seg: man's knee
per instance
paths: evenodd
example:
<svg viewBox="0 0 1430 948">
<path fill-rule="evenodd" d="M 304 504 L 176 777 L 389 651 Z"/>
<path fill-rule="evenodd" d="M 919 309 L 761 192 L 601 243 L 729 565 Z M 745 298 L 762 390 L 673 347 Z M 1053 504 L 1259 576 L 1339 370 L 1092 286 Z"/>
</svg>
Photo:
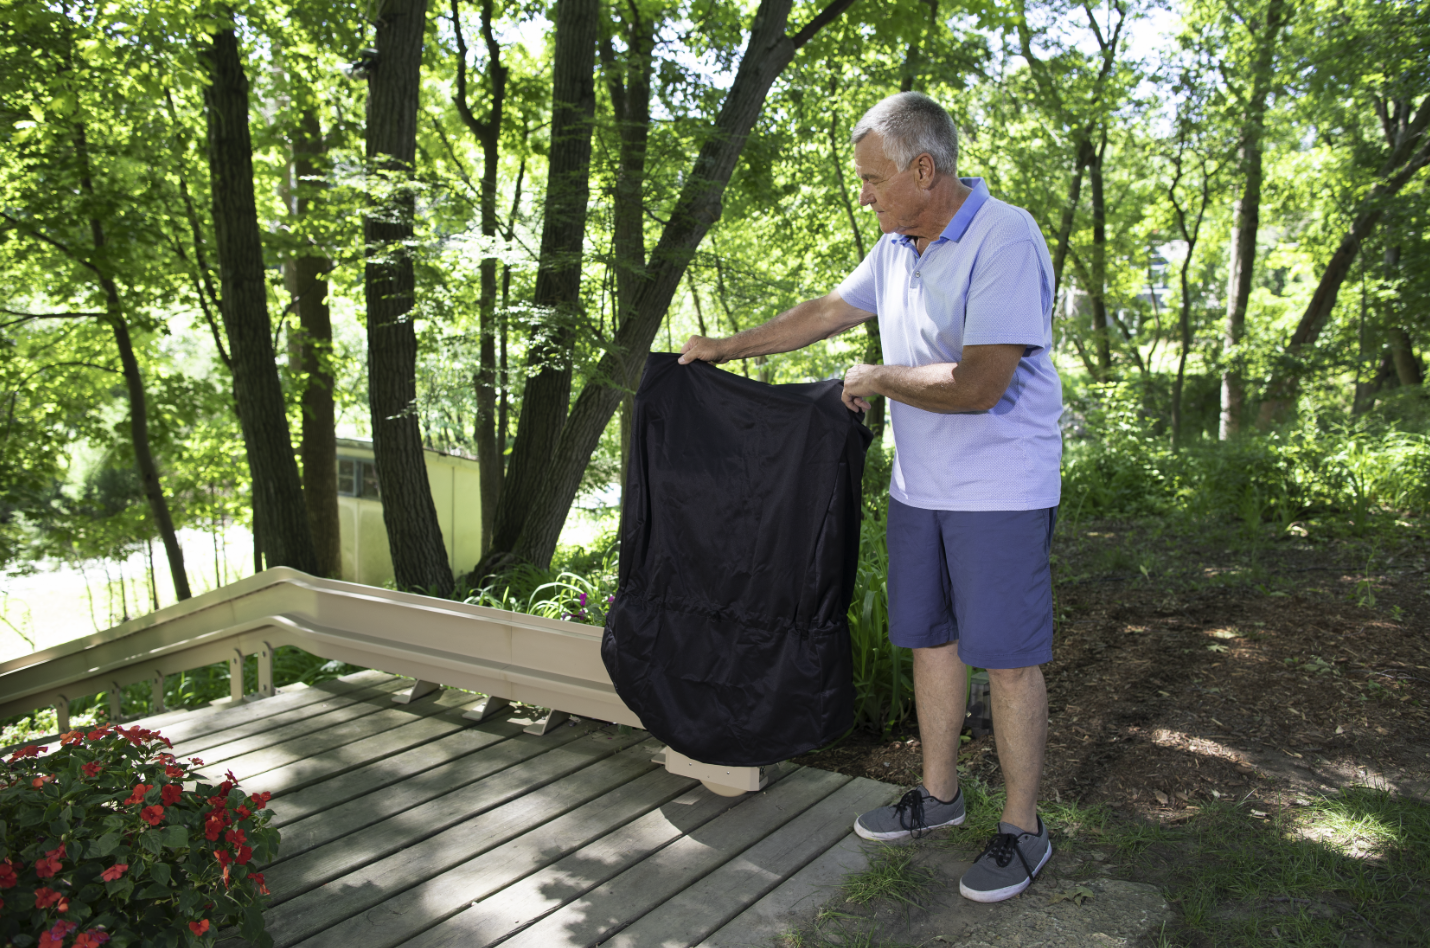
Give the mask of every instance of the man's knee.
<svg viewBox="0 0 1430 948">
<path fill-rule="evenodd" d="M 1030 687 L 1036 687 L 1037 683 L 1042 681 L 1041 666 L 1036 665 L 1017 668 L 1003 669 L 986 669 L 988 674 L 991 688 L 995 691 L 1001 689 L 1009 691 L 1017 691 Z"/>
</svg>

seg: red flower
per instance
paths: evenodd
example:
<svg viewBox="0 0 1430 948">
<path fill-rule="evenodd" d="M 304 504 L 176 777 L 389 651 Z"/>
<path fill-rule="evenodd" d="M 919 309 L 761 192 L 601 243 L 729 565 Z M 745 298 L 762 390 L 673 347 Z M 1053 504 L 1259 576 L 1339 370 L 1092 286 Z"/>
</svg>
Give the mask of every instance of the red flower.
<svg viewBox="0 0 1430 948">
<path fill-rule="evenodd" d="M 56 849 L 48 851 L 46 855 L 35 862 L 36 875 L 42 878 L 48 878 L 53 876 L 61 869 L 60 862 L 65 855 L 65 847 L 63 844 Z"/>
<path fill-rule="evenodd" d="M 238 849 L 236 857 L 237 863 L 241 865 L 247 864 L 252 859 L 252 847 L 245 845 L 241 845 Z"/>
<path fill-rule="evenodd" d="M 237 786 L 239 782 L 238 778 L 234 775 L 231 769 L 226 771 L 226 776 L 228 780 L 232 785 Z"/>
<path fill-rule="evenodd" d="M 236 785 L 234 782 L 224 781 L 218 787 L 218 795 L 221 799 L 226 801 L 228 795 Z"/>
<path fill-rule="evenodd" d="M 232 859 L 232 858 L 229 852 L 225 850 L 215 850 L 215 856 L 218 861 L 226 870 Z"/>
<path fill-rule="evenodd" d="M 252 880 L 257 887 L 260 894 L 267 895 L 271 894 L 266 884 L 264 876 L 260 873 L 254 872 L 249 873 L 249 879 Z"/>
<path fill-rule="evenodd" d="M 240 805 L 234 809 L 240 821 L 248 818 L 252 815 L 248 808 L 244 805 Z"/>
<path fill-rule="evenodd" d="M 65 937 L 77 927 L 77 923 L 66 921 L 59 921 L 51 929 L 41 934 L 38 944 L 40 948 L 61 948 Z"/>
<path fill-rule="evenodd" d="M 200 936 L 206 933 L 210 926 L 209 920 L 205 919 L 196 922 L 190 922 L 188 926 L 196 936 Z"/>
<path fill-rule="evenodd" d="M 244 831 L 240 829 L 234 829 L 228 831 L 225 835 L 225 841 L 231 844 L 239 845 L 246 842 L 246 835 Z"/>
<path fill-rule="evenodd" d="M 196 757 L 188 758 L 192 764 L 197 767 L 201 767 L 204 766 L 204 762 L 200 759 Z"/>
<path fill-rule="evenodd" d="M 93 741 L 99 740 L 109 733 L 109 726 L 105 725 L 89 732 L 86 736 L 88 740 Z"/>
<path fill-rule="evenodd" d="M 182 787 L 178 784 L 166 784 L 161 789 L 161 799 L 164 805 L 168 806 L 172 806 L 180 801 L 182 794 Z"/>
<path fill-rule="evenodd" d="M 97 761 L 93 761 L 82 765 L 81 770 L 89 777 L 96 777 L 103 769 L 103 764 Z"/>
<path fill-rule="evenodd" d="M 156 826 L 164 820 L 164 807 L 159 805 L 153 805 L 144 808 L 140 814 L 141 818 L 152 826 Z"/>
<path fill-rule="evenodd" d="M 186 774 L 182 767 L 170 764 L 165 766 L 165 775 L 174 780 L 181 778 Z"/>
<path fill-rule="evenodd" d="M 44 784 L 55 781 L 55 777 L 52 775 L 43 775 L 35 777 L 32 781 L 32 786 L 34 789 L 38 789 L 42 788 Z"/>
<path fill-rule="evenodd" d="M 17 875 L 14 866 L 9 859 L 0 862 L 0 889 L 5 889 L 13 887 L 18 883 Z"/>
<path fill-rule="evenodd" d="M 267 803 L 272 797 L 271 792 L 265 792 L 254 794 L 251 798 L 255 805 L 256 809 L 260 810 L 265 808 Z"/>
<path fill-rule="evenodd" d="M 142 803 L 146 794 L 152 789 L 153 785 L 148 785 L 141 783 L 135 786 L 129 798 L 124 801 L 125 805 Z"/>
<path fill-rule="evenodd" d="M 116 881 L 120 878 L 128 871 L 129 864 L 118 863 L 100 873 L 102 880 L 108 882 Z"/>
<path fill-rule="evenodd" d="M 73 944 L 73 948 L 97 948 L 104 943 L 110 940 L 110 936 L 104 931 L 97 929 L 90 929 L 76 936 L 76 940 Z"/>
<path fill-rule="evenodd" d="M 67 900 L 63 894 L 47 887 L 41 887 L 35 890 L 35 908 L 42 909 L 56 904 L 58 912 L 62 913 L 68 910 Z"/>
<path fill-rule="evenodd" d="M 216 841 L 223 831 L 224 825 L 222 821 L 212 817 L 205 821 L 205 828 L 204 833 L 206 838 L 210 841 Z"/>
<path fill-rule="evenodd" d="M 61 745 L 65 746 L 82 741 L 84 736 L 82 732 L 77 730 L 72 730 L 61 736 Z"/>
<path fill-rule="evenodd" d="M 47 746 L 42 746 L 30 745 L 21 748 L 12 753 L 10 760 L 12 762 L 22 758 L 33 757 L 37 757 L 39 753 L 49 750 Z"/>
</svg>

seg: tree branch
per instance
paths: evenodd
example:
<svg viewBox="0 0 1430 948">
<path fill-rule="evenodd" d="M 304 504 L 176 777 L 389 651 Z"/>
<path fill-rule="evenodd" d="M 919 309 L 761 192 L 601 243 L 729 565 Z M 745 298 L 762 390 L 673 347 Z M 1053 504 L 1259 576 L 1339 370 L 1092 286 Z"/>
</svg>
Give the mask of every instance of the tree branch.
<svg viewBox="0 0 1430 948">
<path fill-rule="evenodd" d="M 827 6 L 790 39 L 796 51 L 804 45 L 825 26 L 829 24 L 851 6 L 854 0 L 832 0 Z"/>
</svg>

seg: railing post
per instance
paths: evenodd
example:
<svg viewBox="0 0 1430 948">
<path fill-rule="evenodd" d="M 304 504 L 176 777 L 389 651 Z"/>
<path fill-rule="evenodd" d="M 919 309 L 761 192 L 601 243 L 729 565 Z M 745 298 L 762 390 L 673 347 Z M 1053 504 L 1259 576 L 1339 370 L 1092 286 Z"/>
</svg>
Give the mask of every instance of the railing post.
<svg viewBox="0 0 1430 948">
<path fill-rule="evenodd" d="M 236 648 L 228 661 L 230 677 L 230 699 L 234 704 L 242 702 L 244 698 L 243 663 L 243 653 Z"/>
<path fill-rule="evenodd" d="M 272 697 L 275 693 L 273 674 L 273 649 L 269 643 L 264 642 L 257 655 L 257 697 Z"/>
<path fill-rule="evenodd" d="M 165 711 L 164 695 L 165 677 L 163 671 L 155 669 L 151 678 L 151 714 L 159 714 Z"/>
<path fill-rule="evenodd" d="M 112 681 L 109 690 L 108 697 L 109 719 L 111 723 L 119 723 L 123 718 L 123 690 L 117 681 Z"/>
<path fill-rule="evenodd" d="M 70 730 L 70 704 L 69 699 L 62 694 L 57 696 L 54 705 L 57 716 L 57 731 L 62 734 Z"/>
</svg>

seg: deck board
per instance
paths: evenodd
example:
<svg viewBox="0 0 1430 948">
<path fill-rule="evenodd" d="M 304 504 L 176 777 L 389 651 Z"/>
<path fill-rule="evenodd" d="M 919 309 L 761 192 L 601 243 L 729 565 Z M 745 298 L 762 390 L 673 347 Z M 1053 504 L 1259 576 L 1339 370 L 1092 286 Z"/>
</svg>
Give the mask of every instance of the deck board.
<svg viewBox="0 0 1430 948">
<path fill-rule="evenodd" d="M 283 828 L 279 859 L 288 860 L 362 829 L 397 816 L 489 778 L 501 777 L 475 790 L 496 799 L 506 799 L 563 772 L 555 768 L 572 766 L 572 761 L 559 758 L 519 770 L 522 766 L 587 733 L 574 729 L 566 729 L 540 739 L 521 733 L 479 754 L 470 755 L 396 783 L 382 790 L 318 812 Z M 458 801 L 447 801 L 443 806 L 448 813 L 456 806 L 475 806 L 469 795 Z M 411 818 L 435 818 L 434 814 L 424 812 Z"/>
<path fill-rule="evenodd" d="M 314 860 L 298 859 L 275 868 L 273 876 L 290 891 L 300 886 L 304 894 L 276 906 L 267 913 L 267 926 L 277 948 L 284 948 L 324 931 L 352 916 L 563 814 L 655 768 L 649 759 L 654 749 L 646 745 L 602 754 L 604 759 L 592 761 L 597 747 L 577 743 L 541 755 L 534 765 L 561 758 L 548 769 L 566 772 L 535 789 L 489 791 L 481 784 L 502 782 L 501 775 L 449 795 L 371 829 L 310 853 Z M 429 828 L 445 819 L 447 827 L 433 836 Z M 480 814 L 457 822 L 453 817 L 472 811 Z"/>
<path fill-rule="evenodd" d="M 477 724 L 461 717 L 477 696 L 448 689 L 409 705 L 393 705 L 390 695 L 407 683 L 394 676 L 369 672 L 225 708 L 158 716 L 143 723 L 177 736 L 177 751 L 201 746 L 207 774 L 233 769 L 250 792 L 271 791 L 273 820 L 281 835 L 279 854 L 263 869 L 274 896 L 264 916 L 276 948 L 596 948 L 745 948 L 770 942 L 794 908 L 829 898 L 831 885 L 865 857 L 847 830 L 855 815 L 898 794 L 893 786 L 786 764 L 772 769 L 765 790 L 735 798 L 718 797 L 689 778 L 668 773 L 650 760 L 660 746 L 644 731 L 576 720 L 542 736 L 523 732 L 531 720 L 508 713 Z M 232 932 L 223 932 L 221 948 L 247 948 Z"/>
</svg>

